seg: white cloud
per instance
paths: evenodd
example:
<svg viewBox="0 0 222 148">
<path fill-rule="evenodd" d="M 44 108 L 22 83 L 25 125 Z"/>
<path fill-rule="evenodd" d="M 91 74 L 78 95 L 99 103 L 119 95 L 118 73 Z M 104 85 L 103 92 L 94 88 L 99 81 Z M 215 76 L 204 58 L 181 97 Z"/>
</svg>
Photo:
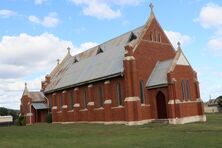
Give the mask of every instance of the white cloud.
<svg viewBox="0 0 222 148">
<path fill-rule="evenodd" d="M 58 25 L 59 21 L 58 16 L 57 18 L 57 13 L 53 12 L 49 13 L 48 15 L 43 18 L 42 19 L 36 16 L 32 15 L 28 17 L 29 21 L 33 23 L 39 24 L 46 27 L 54 27 Z"/>
<path fill-rule="evenodd" d="M 3 36 L 1 41 L 0 42 L 0 64 L 1 62 L 0 71 L 0 78 L 10 78 L 21 77 L 30 73 L 37 70 L 44 70 L 50 67 L 55 64 L 56 59 L 60 57 L 61 58 L 67 52 L 66 50 L 67 46 L 73 47 L 73 46 L 72 42 L 68 41 L 61 40 L 57 37 L 52 34 L 46 33 L 42 34 L 38 36 L 31 36 L 27 34 L 23 33 L 18 36 Z M 8 66 L 8 71 L 7 69 Z"/>
<path fill-rule="evenodd" d="M 177 48 L 177 43 L 180 42 L 182 46 L 183 46 L 190 43 L 191 41 L 191 37 L 188 35 L 184 35 L 179 32 L 169 31 L 165 30 L 166 35 L 167 35 L 171 42 L 174 47 Z"/>
<path fill-rule="evenodd" d="M 221 37 L 217 37 L 219 38 L 210 39 L 208 43 L 208 45 L 209 49 L 215 53 L 216 55 L 221 56 L 222 54 L 222 38 Z"/>
<path fill-rule="evenodd" d="M 36 0 L 33 2 L 37 5 L 40 5 L 47 1 L 48 0 Z"/>
<path fill-rule="evenodd" d="M 102 3 L 110 4 L 121 5 L 134 5 L 132 6 L 137 5 L 141 3 L 145 1 L 143 0 L 91 0 L 92 2 L 99 3 L 99 2 Z M 75 3 L 76 4 L 88 4 L 92 3 L 88 0 L 69 0 Z"/>
<path fill-rule="evenodd" d="M 84 51 L 93 47 L 97 46 L 98 44 L 99 43 L 91 42 L 85 42 L 87 43 L 83 43 L 79 46 L 81 47 L 75 47 L 73 51 L 72 49 L 72 55 L 74 55 Z"/>
<path fill-rule="evenodd" d="M 20 79 L 0 79 L 0 107 L 6 107 L 15 109 L 19 109 L 20 101 L 24 87 L 24 81 Z M 28 84 L 28 89 L 31 90 L 39 90 L 41 82 L 41 81 L 43 78 L 44 77 L 39 77 L 32 80 L 26 81 Z"/>
<path fill-rule="evenodd" d="M 83 14 L 89 16 L 95 17 L 99 19 L 114 19 L 120 17 L 121 17 L 121 13 L 120 9 L 114 9 L 110 7 L 114 5 L 119 6 L 123 6 L 127 5 L 134 6 L 139 4 L 145 0 L 142 0 L 106 0 L 90 0 L 92 1 L 86 0 L 69 0 L 72 1 L 75 5 L 79 5 L 83 7 Z"/>
<path fill-rule="evenodd" d="M 74 46 L 71 41 L 62 40 L 52 34 L 46 33 L 39 35 L 33 36 L 23 33 L 17 36 L 3 36 L 0 42 L 0 106 L 2 106 L 19 109 L 20 100 L 24 87 L 24 82 L 27 82 L 30 90 L 40 90 L 41 81 L 46 74 L 49 73 L 56 64 L 56 59 L 60 58 L 61 59 L 65 56 L 67 52 L 66 48 L 69 46 L 72 50 L 72 54 L 76 54 L 97 45 L 97 43 L 89 42 L 84 43 L 79 46 L 81 47 Z"/>
<path fill-rule="evenodd" d="M 139 4 L 145 1 L 143 0 L 101 0 L 108 3 L 109 1 L 109 3 L 113 3 L 117 5 L 127 5 L 134 6 Z"/>
<path fill-rule="evenodd" d="M 208 4 L 201 9 L 199 16 L 197 20 L 204 28 L 221 28 L 222 26 L 222 6 L 212 3 L 210 3 Z"/>
<path fill-rule="evenodd" d="M 0 11 L 0 18 L 8 18 L 12 16 L 15 16 L 16 14 L 17 13 L 11 10 L 3 9 L 1 10 Z"/>
<path fill-rule="evenodd" d="M 120 10 L 112 10 L 107 4 L 103 3 L 92 3 L 86 7 L 83 8 L 83 12 L 85 15 L 95 17 L 99 19 L 112 19 L 117 18 L 121 16 L 121 14 Z"/>
<path fill-rule="evenodd" d="M 201 26 L 207 29 L 213 29 L 215 30 L 213 36 L 208 42 L 208 50 L 213 52 L 215 55 L 220 56 L 222 55 L 222 36 L 221 38 L 222 32 L 222 6 L 213 3 L 209 3 L 203 7 L 200 12 L 199 16 L 196 20 L 200 23 Z"/>
</svg>

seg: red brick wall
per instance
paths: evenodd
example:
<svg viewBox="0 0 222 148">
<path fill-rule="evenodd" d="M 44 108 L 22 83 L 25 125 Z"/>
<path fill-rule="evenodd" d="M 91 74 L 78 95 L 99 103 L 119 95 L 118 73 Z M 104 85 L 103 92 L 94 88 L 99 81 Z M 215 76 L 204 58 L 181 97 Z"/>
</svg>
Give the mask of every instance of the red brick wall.
<svg viewBox="0 0 222 148">
<path fill-rule="evenodd" d="M 124 79 L 123 77 L 114 78 L 109 80 L 110 81 L 109 98 L 105 98 L 105 92 L 104 95 L 104 100 L 108 99 L 112 100 L 111 107 L 111 121 L 129 121 L 137 119 L 139 120 L 144 119 L 150 119 L 157 118 L 156 99 L 156 95 L 160 90 L 165 96 L 166 102 L 166 106 L 168 107 L 169 95 L 168 89 L 167 87 L 149 90 L 145 90 L 145 105 L 140 106 L 140 103 L 134 103 L 125 105 L 124 100 L 127 97 L 136 97 L 134 96 L 129 96 L 126 90 L 129 90 L 129 87 L 139 89 L 137 86 L 142 79 L 146 85 L 146 83 L 157 62 L 158 61 L 162 61 L 168 59 L 174 58 L 175 54 L 175 51 L 156 20 L 154 19 L 151 23 L 147 31 L 139 44 L 134 51 L 133 55 L 129 55 L 135 57 L 135 62 L 127 61 L 125 64 L 126 66 L 128 62 L 128 66 L 135 66 L 129 70 L 128 67 L 124 67 L 125 75 L 127 70 L 133 73 L 133 87 L 129 86 L 126 89 L 126 86 L 131 83 L 126 83 L 128 79 Z M 54 122 L 71 121 L 105 121 L 105 113 L 108 111 L 103 108 L 97 109 L 100 107 L 100 103 L 98 89 L 100 85 L 105 90 L 104 84 L 105 80 L 98 82 L 92 83 L 92 88 L 88 88 L 89 84 L 78 87 L 79 96 L 78 98 L 74 98 L 74 102 L 80 104 L 80 108 L 76 109 L 72 112 L 72 108 L 70 106 L 70 92 L 73 91 L 74 93 L 74 88 L 67 89 L 67 97 L 68 107 L 67 118 L 63 117 L 63 113 L 57 112 L 54 118 Z M 189 67 L 185 67 L 177 66 L 171 76 L 176 78 L 178 83 L 183 79 L 189 79 L 191 82 L 192 98 L 196 98 L 197 94 L 193 91 L 194 87 L 193 83 L 196 77 L 193 71 Z M 197 106 L 189 104 L 190 105 L 184 105 L 184 104 L 179 107 L 182 112 L 181 116 L 194 115 L 198 114 L 200 112 Z M 122 96 L 123 107 L 117 107 L 117 103 L 116 86 L 117 82 L 121 84 L 121 98 Z M 58 111 L 60 111 L 60 97 L 62 90 L 56 93 L 55 100 L 51 101 L 56 103 L 54 105 L 58 107 Z M 84 90 L 88 91 L 86 92 L 88 102 L 94 102 L 94 105 L 87 106 L 87 110 L 85 110 L 84 99 Z M 181 98 L 181 93 L 180 87 L 178 84 L 176 87 L 176 91 L 178 94 L 178 98 Z M 132 95 L 136 95 L 139 90 L 134 90 L 133 88 Z M 153 40 L 151 40 L 150 35 L 151 31 L 153 34 Z M 192 108 L 191 111 L 187 111 L 188 106 Z M 161 36 L 161 39 L 155 38 L 156 33 L 158 37 Z M 167 109 L 167 114 L 169 117 L 169 107 Z M 139 112 L 134 114 L 128 113 L 133 111 L 133 112 Z M 134 107 L 130 109 L 126 107 L 128 105 L 128 107 L 132 106 Z M 47 94 L 48 96 L 52 94 Z M 137 78 L 134 77 L 137 75 Z"/>
<path fill-rule="evenodd" d="M 21 98 L 21 102 L 22 104 L 20 108 L 22 109 L 20 111 L 22 115 L 26 115 L 29 111 L 30 113 L 30 109 L 28 103 L 30 102 L 30 98 L 27 96 L 23 96 L 22 100 Z"/>
<path fill-rule="evenodd" d="M 121 108 L 113 108 L 112 111 L 112 120 L 115 121 L 125 121 L 125 109 L 120 107 Z"/>
<path fill-rule="evenodd" d="M 203 112 L 202 103 L 200 102 L 191 102 L 193 103 L 186 102 L 188 103 L 183 103 L 178 105 L 179 107 L 177 111 L 177 117 L 181 117 L 196 116 L 205 114 Z"/>
<path fill-rule="evenodd" d="M 74 88 L 71 88 L 66 90 L 67 94 L 67 104 L 68 108 L 67 117 L 66 121 L 72 121 L 76 120 L 83 121 L 88 121 L 89 119 L 88 114 L 89 110 L 84 110 L 84 100 L 83 102 L 84 96 L 84 91 L 86 88 L 87 94 L 87 98 L 88 102 L 90 100 L 95 103 L 95 105 L 92 113 L 94 114 L 93 121 L 105 121 L 104 108 L 98 109 L 100 106 L 100 103 L 98 89 L 100 85 L 103 89 L 103 91 L 104 97 L 103 102 L 105 101 L 104 86 L 104 82 L 106 81 L 101 81 L 99 82 L 92 83 L 93 97 L 89 98 L 88 85 L 89 84 L 82 86 L 78 87 L 79 89 L 79 98 L 74 98 L 74 103 L 80 103 L 80 107 L 79 116 L 78 120 L 74 115 L 74 112 L 70 112 L 73 110 L 70 107 L 70 92 L 73 91 L 73 96 L 74 94 Z M 113 120 L 118 121 L 123 121 L 125 117 L 124 116 L 124 108 L 118 109 L 120 108 L 114 108 L 117 107 L 117 100 L 116 87 L 117 83 L 120 83 L 121 89 L 121 98 L 124 105 L 125 93 L 125 85 L 123 77 L 118 77 L 109 80 L 110 82 L 110 88 L 109 92 L 110 94 L 110 98 L 106 98 L 112 100 L 112 107 L 114 107 L 112 110 L 112 116 Z M 63 118 L 60 112 L 60 96 L 62 92 L 63 91 L 58 91 L 60 92 L 56 92 L 56 100 L 50 100 L 56 104 L 53 105 L 58 107 L 58 109 L 55 119 L 59 120 L 55 122 L 62 122 L 64 117 Z M 46 94 L 46 98 L 52 96 L 52 94 Z M 105 105 L 101 106 L 101 107 L 105 107 L 103 106 Z"/>
<path fill-rule="evenodd" d="M 146 32 L 139 45 L 136 49 L 134 55 L 134 56 L 136 59 L 137 68 L 138 74 L 138 79 L 141 80 L 147 81 L 147 80 L 151 73 L 157 62 L 158 61 L 162 61 L 167 59 L 174 58 L 175 54 L 175 53 L 174 49 L 156 20 L 154 18 Z M 155 31 L 161 35 L 161 42 L 155 41 L 151 41 L 150 38 L 150 32 L 154 32 Z"/>
<path fill-rule="evenodd" d="M 136 49 L 134 53 L 134 57 L 136 58 L 137 74 L 138 78 L 138 85 L 140 80 L 143 80 L 145 84 L 150 76 L 157 62 L 157 61 L 161 61 L 169 59 L 174 58 L 175 54 L 175 53 L 174 49 L 156 20 L 155 18 L 151 23 L 147 31 L 141 41 L 139 45 Z M 145 103 L 148 104 L 152 103 L 153 106 L 153 102 L 149 102 L 154 99 L 156 94 L 151 91 L 150 93 L 148 89 L 148 91 L 145 91 Z M 152 32 L 154 37 L 154 35 L 155 30 L 161 37 L 161 42 L 155 41 L 151 41 L 150 37 L 150 33 Z M 152 95 L 149 94 L 151 93 Z"/>
<path fill-rule="evenodd" d="M 177 95 L 177 99 L 181 99 L 179 100 L 183 101 L 182 90 L 181 84 L 182 80 L 189 80 L 190 86 L 191 101 L 192 99 L 193 101 L 197 99 L 196 88 L 195 84 L 196 82 L 196 74 L 192 69 L 190 66 L 177 65 L 172 73 L 170 73 L 170 77 L 173 78 L 177 79 L 176 80 Z"/>
<path fill-rule="evenodd" d="M 156 99 L 158 92 L 162 92 L 164 94 L 166 102 L 166 108 L 168 105 L 169 97 L 168 88 L 166 87 L 162 87 L 164 88 L 160 88 L 147 90 L 148 94 L 149 97 L 148 97 L 150 105 L 151 105 L 150 110 L 151 108 L 151 115 L 152 119 L 156 119 L 157 117 L 157 108 Z M 168 111 L 168 107 L 167 110 L 167 115 L 169 114 Z"/>
</svg>

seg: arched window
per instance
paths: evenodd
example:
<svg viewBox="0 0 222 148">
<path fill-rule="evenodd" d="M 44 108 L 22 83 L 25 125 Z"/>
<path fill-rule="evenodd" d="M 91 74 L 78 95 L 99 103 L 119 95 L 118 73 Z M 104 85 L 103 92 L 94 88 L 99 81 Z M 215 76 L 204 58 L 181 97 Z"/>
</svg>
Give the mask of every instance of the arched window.
<svg viewBox="0 0 222 148">
<path fill-rule="evenodd" d="M 122 98 L 121 91 L 121 85 L 119 81 L 116 85 L 116 90 L 117 104 L 118 106 L 122 105 L 122 101 L 121 96 Z"/>
<path fill-rule="evenodd" d="M 99 107 L 102 107 L 104 102 L 104 93 L 103 88 L 104 87 L 100 86 L 98 88 L 98 92 L 99 96 L 98 94 L 99 98 Z"/>
<path fill-rule="evenodd" d="M 191 100 L 190 86 L 189 80 L 186 80 L 186 85 L 187 95 L 187 99 L 190 100 Z"/>
<path fill-rule="evenodd" d="M 72 89 L 70 92 L 70 109 L 72 110 L 73 109 L 74 101 L 74 95 Z"/>
<path fill-rule="evenodd" d="M 153 41 L 153 32 L 151 30 L 150 35 L 150 40 Z"/>
<path fill-rule="evenodd" d="M 181 83 L 182 97 L 184 101 L 186 98 L 186 86 L 184 85 L 186 85 L 184 80 L 182 80 Z"/>
<path fill-rule="evenodd" d="M 62 109 L 63 103 L 63 93 L 61 91 L 60 96 L 60 109 Z"/>
<path fill-rule="evenodd" d="M 159 32 L 158 37 L 158 42 L 162 42 L 161 34 Z"/>
<path fill-rule="evenodd" d="M 156 41 L 157 43 L 158 39 L 158 35 L 156 30 L 154 30 L 154 41 Z"/>
<path fill-rule="evenodd" d="M 86 108 L 87 108 L 88 101 L 87 96 L 87 89 L 86 87 L 83 91 L 83 107 Z"/>
<path fill-rule="evenodd" d="M 189 80 L 182 80 L 181 83 L 182 96 L 183 100 L 190 100 L 191 99 L 190 86 Z"/>
<path fill-rule="evenodd" d="M 145 100 L 144 89 L 144 81 L 142 79 L 140 82 L 140 97 L 142 105 L 144 102 L 145 104 Z"/>
</svg>

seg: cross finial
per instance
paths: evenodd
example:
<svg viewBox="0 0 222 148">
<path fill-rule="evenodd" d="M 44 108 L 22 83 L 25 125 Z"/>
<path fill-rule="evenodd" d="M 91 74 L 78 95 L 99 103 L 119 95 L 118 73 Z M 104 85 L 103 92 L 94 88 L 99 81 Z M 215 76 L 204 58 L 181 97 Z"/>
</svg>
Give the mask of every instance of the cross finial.
<svg viewBox="0 0 222 148">
<path fill-rule="evenodd" d="M 71 48 L 69 47 L 67 47 L 68 53 L 70 53 Z"/>
<path fill-rule="evenodd" d="M 153 13 L 154 5 L 153 6 L 152 1 L 149 6 L 151 10 L 152 14 Z"/>
<path fill-rule="evenodd" d="M 58 58 L 57 61 L 58 66 L 60 61 Z"/>
<path fill-rule="evenodd" d="M 176 44 L 178 45 L 178 49 L 181 50 L 181 43 L 179 42 Z"/>
</svg>

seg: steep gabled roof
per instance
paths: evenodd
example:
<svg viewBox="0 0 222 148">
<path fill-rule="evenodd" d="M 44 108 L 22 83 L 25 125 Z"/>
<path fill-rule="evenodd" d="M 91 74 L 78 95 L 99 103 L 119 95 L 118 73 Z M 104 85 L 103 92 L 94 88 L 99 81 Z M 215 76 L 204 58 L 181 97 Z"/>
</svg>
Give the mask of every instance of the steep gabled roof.
<svg viewBox="0 0 222 148">
<path fill-rule="evenodd" d="M 168 38 L 166 36 L 163 30 L 159 24 L 154 14 L 153 10 L 153 6 L 154 5 L 150 4 L 151 10 L 150 16 L 148 20 L 144 26 L 143 26 L 104 43 L 79 54 L 78 54 L 73 57 L 68 55 L 62 62 L 62 63 L 57 65 L 51 74 L 50 73 L 51 78 L 50 82 L 45 89 L 44 93 L 50 93 L 56 91 L 65 89 L 92 82 L 122 75 L 124 70 L 123 65 L 125 46 L 130 44 L 134 48 L 134 52 L 135 51 L 145 35 L 145 34 L 150 27 L 152 23 L 157 23 L 162 33 L 165 37 L 167 42 L 172 46 L 172 49 L 174 49 Z M 98 54 L 98 49 L 101 49 L 103 51 Z M 78 62 L 72 62 L 77 60 L 78 58 Z"/>
<path fill-rule="evenodd" d="M 164 31 L 161 26 L 154 13 L 153 7 L 154 8 L 153 4 L 151 2 L 150 6 L 151 10 L 150 12 L 150 16 L 146 23 L 145 23 L 144 28 L 141 32 L 139 37 L 138 35 L 138 40 L 134 45 L 133 43 L 134 52 L 137 49 L 139 48 L 137 48 L 142 41 L 147 32 L 151 26 L 153 22 L 156 22 L 158 27 L 161 31 L 163 35 L 166 39 L 168 44 L 170 44 L 171 48 L 171 49 L 175 51 L 175 50 L 172 44 Z"/>
<path fill-rule="evenodd" d="M 168 84 L 167 75 L 168 72 L 171 66 L 174 59 L 168 59 L 170 60 L 161 61 L 157 62 L 157 63 L 150 76 L 146 84 L 146 87 L 153 87 L 166 85 Z"/>
<path fill-rule="evenodd" d="M 159 86 L 164 86 L 168 84 L 167 74 L 170 72 L 174 71 L 174 70 L 177 64 L 178 65 L 191 66 L 184 54 L 180 46 L 180 44 L 178 41 L 178 49 L 174 58 L 173 59 L 169 59 L 164 61 L 158 62 L 157 63 L 150 76 L 146 84 L 146 88 L 147 87 L 151 88 Z"/>
<path fill-rule="evenodd" d="M 46 99 L 45 95 L 41 92 L 33 92 L 33 91 L 28 94 L 30 94 L 29 97 L 31 98 L 32 102 L 42 102 L 46 101 Z"/>
<path fill-rule="evenodd" d="M 42 102 L 46 101 L 46 98 L 43 92 L 35 91 L 29 91 L 27 87 L 27 83 L 25 83 L 25 89 L 24 89 L 22 97 L 24 96 L 28 96 L 30 98 L 32 102 Z"/>
<path fill-rule="evenodd" d="M 139 36 L 144 27 L 140 27 L 136 29 L 104 43 L 79 54 L 72 56 L 67 55 L 63 61 L 59 64 L 56 67 L 50 75 L 51 77 L 51 82 L 46 86 L 45 93 L 51 92 L 75 86 L 94 81 L 101 80 L 105 78 L 117 76 L 122 74 L 123 70 L 123 65 L 125 46 L 130 43 L 129 41 L 133 34 L 135 39 L 131 42 L 135 42 L 136 39 L 135 36 Z M 98 50 L 102 51 L 98 55 Z M 79 62 L 74 62 L 76 58 Z"/>
<path fill-rule="evenodd" d="M 172 64 L 169 70 L 169 72 L 172 72 L 176 66 L 176 65 L 180 65 L 189 66 L 192 68 L 192 67 L 187 59 L 180 46 L 180 43 L 178 43 L 178 47 L 179 46 L 177 51 L 176 54 L 176 55 Z"/>
</svg>

